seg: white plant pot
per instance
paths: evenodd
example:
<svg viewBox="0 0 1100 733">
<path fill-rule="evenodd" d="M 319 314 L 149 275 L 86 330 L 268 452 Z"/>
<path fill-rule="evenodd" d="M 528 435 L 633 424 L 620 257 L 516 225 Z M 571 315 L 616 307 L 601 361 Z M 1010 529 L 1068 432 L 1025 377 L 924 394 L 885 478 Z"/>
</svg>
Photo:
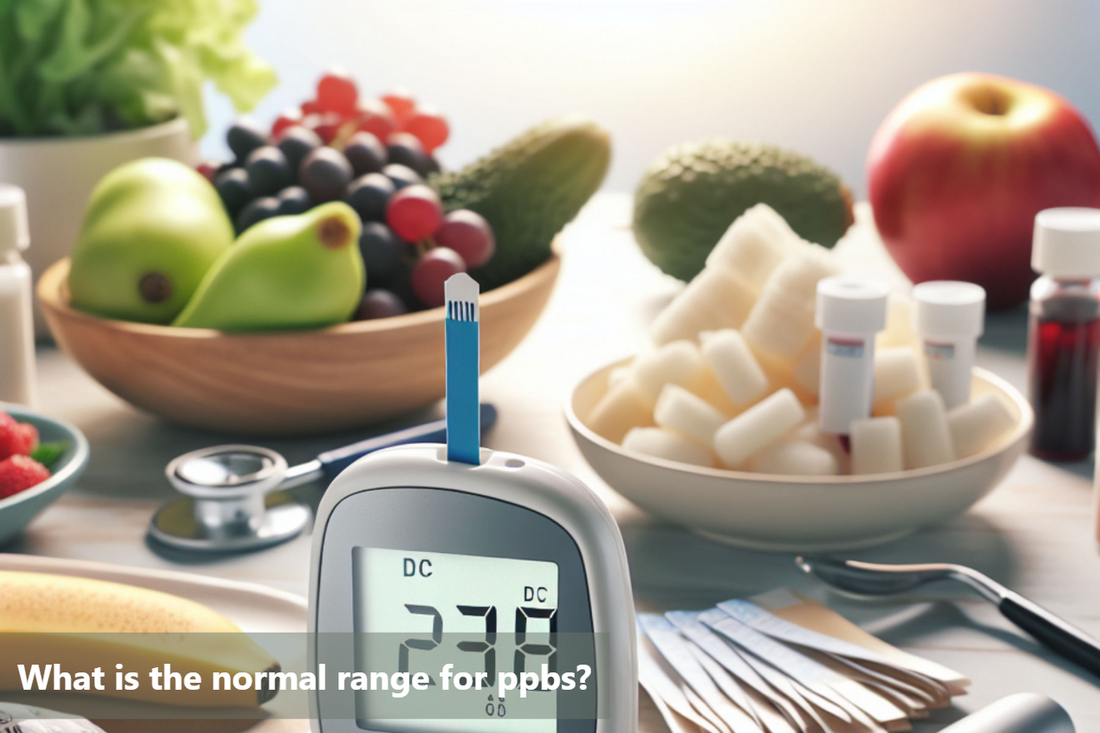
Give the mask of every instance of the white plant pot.
<svg viewBox="0 0 1100 733">
<path fill-rule="evenodd" d="M 167 157 L 192 165 L 198 162 L 198 144 L 192 140 L 186 119 L 177 118 L 168 122 L 136 130 L 83 137 L 17 138 L 0 138 L 0 181 L 20 186 L 26 191 L 32 244 L 24 256 L 37 279 L 51 264 L 69 255 L 80 229 L 86 203 L 94 186 L 110 170 L 130 160 L 150 156 Z M 35 329 L 38 336 L 46 336 L 50 333 L 35 303 Z"/>
</svg>

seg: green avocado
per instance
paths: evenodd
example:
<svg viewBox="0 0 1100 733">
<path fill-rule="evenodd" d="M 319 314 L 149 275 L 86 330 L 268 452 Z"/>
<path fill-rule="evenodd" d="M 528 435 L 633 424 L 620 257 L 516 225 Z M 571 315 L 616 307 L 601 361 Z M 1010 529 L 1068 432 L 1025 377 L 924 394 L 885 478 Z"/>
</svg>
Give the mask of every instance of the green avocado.
<svg viewBox="0 0 1100 733">
<path fill-rule="evenodd" d="M 360 303 L 365 285 L 365 270 L 358 246 L 360 220 L 354 210 L 344 202 L 330 202 L 302 214 L 270 218 L 250 227 L 206 274 L 191 300 L 172 324 L 180 327 L 203 328 L 240 332 L 319 328 L 347 321 Z"/>
<path fill-rule="evenodd" d="M 562 117 L 542 123 L 459 171 L 434 176 L 430 182 L 440 195 L 446 210 L 469 209 L 483 216 L 492 227 L 496 243 L 496 253 L 486 265 L 470 272 L 485 292 L 525 275 L 550 258 L 553 239 L 575 216 L 601 184 L 610 162 L 610 141 L 608 133 L 586 118 Z"/>
<path fill-rule="evenodd" d="M 144 158 L 122 165 L 105 176 L 95 188 L 86 207 L 82 228 L 73 249 L 69 283 L 72 307 L 104 317 L 160 324 L 170 323 L 186 304 L 209 268 L 234 242 L 234 230 L 214 187 L 196 171 L 177 161 L 160 158 Z"/>
<path fill-rule="evenodd" d="M 665 151 L 646 171 L 635 193 L 633 231 L 644 254 L 665 273 L 687 282 L 702 270 L 707 256 L 731 223 L 751 206 L 763 202 L 775 209 L 802 238 L 831 249 L 854 221 L 850 191 L 836 174 L 805 156 L 769 145 L 744 143 L 725 139 L 714 139 L 680 145 Z"/>
</svg>

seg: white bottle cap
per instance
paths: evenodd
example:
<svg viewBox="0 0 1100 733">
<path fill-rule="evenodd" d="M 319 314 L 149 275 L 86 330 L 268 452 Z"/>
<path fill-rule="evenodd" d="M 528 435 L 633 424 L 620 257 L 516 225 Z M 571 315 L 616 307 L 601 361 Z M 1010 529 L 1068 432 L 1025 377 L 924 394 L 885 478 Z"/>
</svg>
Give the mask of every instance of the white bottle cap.
<svg viewBox="0 0 1100 733">
<path fill-rule="evenodd" d="M 914 286 L 912 294 L 917 304 L 914 315 L 914 327 L 921 338 L 952 342 L 958 339 L 975 339 L 983 334 L 986 293 L 982 287 L 976 284 L 957 281 L 930 281 Z"/>
<path fill-rule="evenodd" d="M 17 186 L 8 184 L 0 184 L 0 255 L 13 250 L 26 250 L 30 243 L 25 194 L 23 190 Z"/>
<path fill-rule="evenodd" d="M 888 293 L 888 288 L 882 283 L 844 276 L 835 276 L 820 280 L 817 285 L 815 319 L 815 324 L 819 330 L 837 333 L 866 334 L 877 333 L 885 328 Z"/>
<path fill-rule="evenodd" d="M 1036 215 L 1033 235 L 1032 268 L 1038 272 L 1054 277 L 1073 278 L 1091 278 L 1100 275 L 1100 209 L 1080 207 L 1064 207 L 1043 210 Z"/>
</svg>

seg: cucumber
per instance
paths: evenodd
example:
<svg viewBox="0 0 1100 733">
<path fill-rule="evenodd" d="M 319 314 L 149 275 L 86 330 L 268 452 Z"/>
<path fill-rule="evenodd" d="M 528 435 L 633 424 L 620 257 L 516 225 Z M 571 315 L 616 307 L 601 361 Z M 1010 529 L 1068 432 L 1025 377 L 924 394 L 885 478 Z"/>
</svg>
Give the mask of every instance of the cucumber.
<svg viewBox="0 0 1100 733">
<path fill-rule="evenodd" d="M 497 249 L 490 262 L 470 273 L 486 291 L 515 280 L 536 268 L 550 257 L 552 240 L 577 214 L 602 183 L 610 160 L 610 141 L 608 133 L 589 120 L 575 117 L 549 119 L 461 170 L 434 176 L 429 182 L 440 195 L 446 211 L 469 209 L 483 216 L 493 229 Z"/>
</svg>

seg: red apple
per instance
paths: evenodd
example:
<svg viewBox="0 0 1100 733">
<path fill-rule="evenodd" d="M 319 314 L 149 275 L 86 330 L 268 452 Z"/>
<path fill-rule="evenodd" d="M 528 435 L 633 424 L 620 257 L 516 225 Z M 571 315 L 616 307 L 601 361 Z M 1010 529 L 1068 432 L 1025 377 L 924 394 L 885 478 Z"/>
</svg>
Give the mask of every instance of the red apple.
<svg viewBox="0 0 1100 733">
<path fill-rule="evenodd" d="M 1058 206 L 1100 207 L 1100 151 L 1091 127 L 1078 110 L 1058 94 L 1037 86 L 990 74 L 964 73 L 938 78 L 916 89 L 891 112 L 875 135 L 868 157 L 868 189 L 877 228 L 895 261 L 913 282 L 945 279 L 975 282 L 987 290 L 989 309 L 1008 308 L 1026 299 L 1031 280 L 1030 253 L 1034 215 L 1042 209 Z"/>
</svg>

